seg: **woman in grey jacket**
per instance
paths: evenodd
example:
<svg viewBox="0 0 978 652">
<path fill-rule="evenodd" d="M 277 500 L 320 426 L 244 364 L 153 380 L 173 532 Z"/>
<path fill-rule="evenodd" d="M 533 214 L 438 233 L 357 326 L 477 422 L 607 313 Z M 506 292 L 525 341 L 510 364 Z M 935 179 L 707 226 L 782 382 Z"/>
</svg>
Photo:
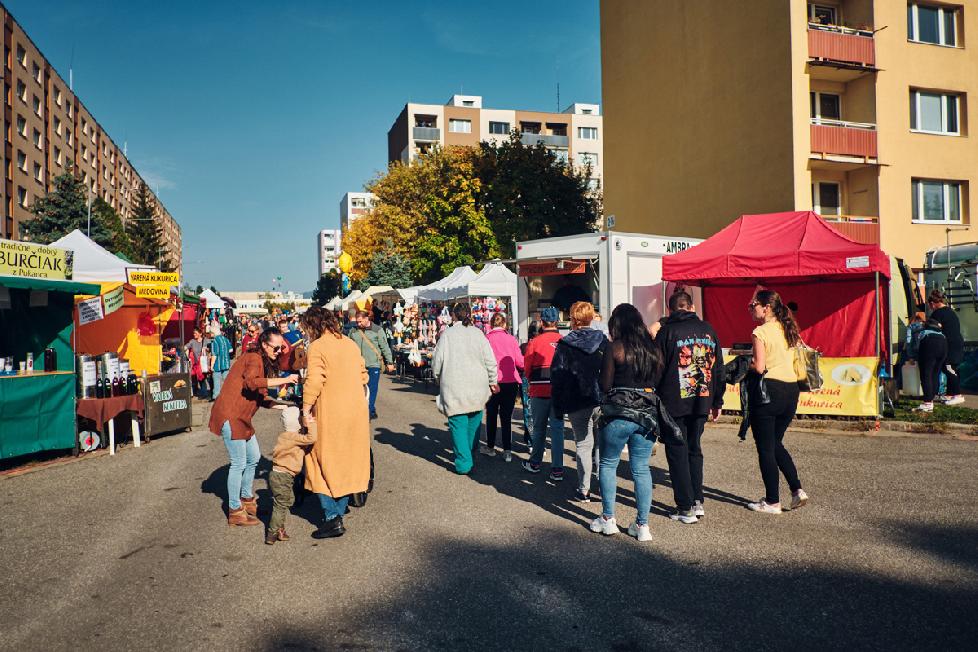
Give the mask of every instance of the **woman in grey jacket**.
<svg viewBox="0 0 978 652">
<path fill-rule="evenodd" d="M 438 341 L 432 360 L 432 370 L 440 385 L 440 391 L 437 401 L 438 408 L 447 416 L 453 443 L 456 472 L 463 475 L 469 473 L 473 465 L 473 453 L 482 421 L 483 409 L 491 393 L 499 393 L 496 361 L 486 336 L 481 330 L 471 325 L 469 305 L 460 303 L 453 307 L 454 324 L 443 332 Z"/>
</svg>

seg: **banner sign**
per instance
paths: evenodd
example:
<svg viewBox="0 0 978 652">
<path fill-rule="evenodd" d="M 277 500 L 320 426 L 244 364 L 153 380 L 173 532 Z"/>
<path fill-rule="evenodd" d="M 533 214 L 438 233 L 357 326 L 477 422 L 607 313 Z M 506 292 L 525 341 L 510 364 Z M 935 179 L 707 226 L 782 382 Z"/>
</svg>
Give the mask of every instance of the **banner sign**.
<svg viewBox="0 0 978 652">
<path fill-rule="evenodd" d="M 106 316 L 121 308 L 124 302 L 124 288 L 120 285 L 119 287 L 106 293 L 102 297 L 104 308 L 104 313 Z"/>
<path fill-rule="evenodd" d="M 151 436 L 166 432 L 188 429 L 192 426 L 191 393 L 191 385 L 189 376 L 181 374 L 149 375 L 143 389 L 145 412 L 144 432 Z"/>
<path fill-rule="evenodd" d="M 140 270 L 127 269 L 127 277 L 130 284 L 136 286 L 146 285 L 157 286 L 179 286 L 180 282 L 178 273 L 174 272 L 164 272 Z"/>
<path fill-rule="evenodd" d="M 154 299 L 169 300 L 171 289 L 169 285 L 159 286 L 136 286 L 136 296 L 140 298 L 150 298 Z"/>
<path fill-rule="evenodd" d="M 73 251 L 30 243 L 0 239 L 0 275 L 31 278 L 58 280 L 71 280 L 73 272 Z"/>
<path fill-rule="evenodd" d="M 518 263 L 518 276 L 523 277 L 548 276 L 571 274 L 583 274 L 586 270 L 586 261 L 580 261 L 568 260 L 557 262 L 525 263 Z"/>
<path fill-rule="evenodd" d="M 84 325 L 102 319 L 104 316 L 101 296 L 97 296 L 77 303 L 79 318 L 79 324 Z"/>
<path fill-rule="evenodd" d="M 797 414 L 840 416 L 878 416 L 878 378 L 876 374 L 877 361 L 874 357 L 854 358 L 828 358 L 822 357 L 819 365 L 824 381 L 823 386 L 820 390 L 800 393 Z M 728 385 L 724 398 L 723 410 L 739 411 L 741 407 L 740 402 L 739 385 L 735 386 Z M 735 356 L 727 355 L 724 360 L 730 361 Z"/>
</svg>

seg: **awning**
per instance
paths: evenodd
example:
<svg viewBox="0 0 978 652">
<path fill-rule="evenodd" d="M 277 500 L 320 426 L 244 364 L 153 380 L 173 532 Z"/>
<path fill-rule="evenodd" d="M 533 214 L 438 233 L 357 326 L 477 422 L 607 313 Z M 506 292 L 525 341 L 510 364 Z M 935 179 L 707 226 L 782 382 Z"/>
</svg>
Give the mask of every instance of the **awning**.
<svg viewBox="0 0 978 652">
<path fill-rule="evenodd" d="M 69 293 L 75 295 L 96 295 L 100 293 L 100 288 L 98 284 L 80 282 L 7 276 L 0 276 L 0 286 L 16 289 L 41 290 Z"/>
</svg>

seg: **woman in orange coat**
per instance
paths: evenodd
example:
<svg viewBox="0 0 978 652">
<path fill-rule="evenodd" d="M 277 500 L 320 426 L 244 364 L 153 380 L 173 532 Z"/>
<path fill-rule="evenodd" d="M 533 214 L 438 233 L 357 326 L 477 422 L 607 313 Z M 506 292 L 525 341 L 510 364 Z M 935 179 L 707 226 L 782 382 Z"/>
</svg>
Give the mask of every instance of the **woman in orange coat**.
<svg viewBox="0 0 978 652">
<path fill-rule="evenodd" d="M 317 441 L 305 458 L 305 488 L 317 494 L 324 511 L 324 524 L 312 535 L 316 538 L 339 537 L 345 532 L 342 517 L 352 494 L 364 492 L 368 489 L 370 470 L 370 431 L 367 399 L 364 390 L 369 378 L 358 345 L 342 334 L 341 327 L 333 313 L 314 306 L 303 315 L 301 325 L 310 338 L 319 335 L 309 346 L 307 354 L 307 374 L 303 389 L 303 410 L 308 424 L 315 421 L 318 434 Z"/>
</svg>

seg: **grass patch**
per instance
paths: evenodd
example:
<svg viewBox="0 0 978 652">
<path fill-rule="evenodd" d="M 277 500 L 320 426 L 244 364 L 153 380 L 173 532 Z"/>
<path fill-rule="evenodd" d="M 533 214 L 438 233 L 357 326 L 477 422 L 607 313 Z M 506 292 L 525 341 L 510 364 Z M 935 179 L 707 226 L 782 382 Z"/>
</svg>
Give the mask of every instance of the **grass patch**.
<svg viewBox="0 0 978 652">
<path fill-rule="evenodd" d="M 887 414 L 887 418 L 914 423 L 925 424 L 933 426 L 950 423 L 978 425 L 978 410 L 960 406 L 945 406 L 936 402 L 933 413 L 914 412 L 913 408 L 919 405 L 921 401 L 906 399 L 901 399 L 896 405 L 892 415 Z"/>
</svg>

